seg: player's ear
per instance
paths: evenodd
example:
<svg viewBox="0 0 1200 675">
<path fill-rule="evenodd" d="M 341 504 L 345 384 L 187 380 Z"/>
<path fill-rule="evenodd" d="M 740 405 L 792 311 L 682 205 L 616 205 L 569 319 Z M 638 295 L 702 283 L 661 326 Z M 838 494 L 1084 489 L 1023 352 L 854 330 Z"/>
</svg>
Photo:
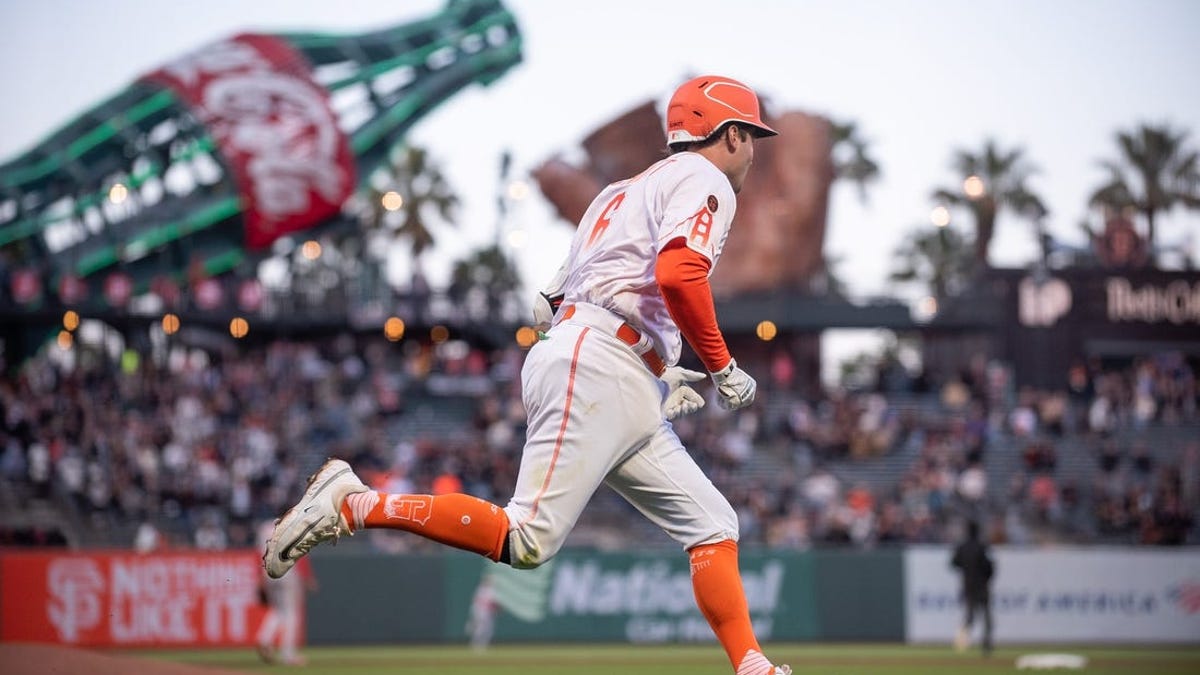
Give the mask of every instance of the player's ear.
<svg viewBox="0 0 1200 675">
<path fill-rule="evenodd" d="M 742 132 L 737 124 L 728 124 L 725 129 L 725 141 L 728 147 L 731 151 L 736 149 L 738 142 L 742 140 Z"/>
</svg>

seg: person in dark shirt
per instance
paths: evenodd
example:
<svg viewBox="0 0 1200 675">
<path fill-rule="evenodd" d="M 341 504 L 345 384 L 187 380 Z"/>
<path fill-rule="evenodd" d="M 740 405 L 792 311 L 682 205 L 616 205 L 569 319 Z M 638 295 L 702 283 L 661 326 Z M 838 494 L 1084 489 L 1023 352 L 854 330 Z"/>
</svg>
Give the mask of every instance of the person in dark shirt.
<svg viewBox="0 0 1200 675">
<path fill-rule="evenodd" d="M 970 640 L 970 633 L 977 611 L 983 614 L 983 636 L 982 649 L 985 656 L 990 655 L 992 648 L 993 619 L 990 598 L 990 584 L 994 574 L 994 567 L 988 545 L 980 539 L 979 523 L 973 520 L 967 523 L 967 538 L 955 548 L 950 565 L 958 570 L 962 578 L 961 597 L 964 608 L 964 619 L 956 637 L 955 646 L 960 651 L 965 650 Z"/>
</svg>

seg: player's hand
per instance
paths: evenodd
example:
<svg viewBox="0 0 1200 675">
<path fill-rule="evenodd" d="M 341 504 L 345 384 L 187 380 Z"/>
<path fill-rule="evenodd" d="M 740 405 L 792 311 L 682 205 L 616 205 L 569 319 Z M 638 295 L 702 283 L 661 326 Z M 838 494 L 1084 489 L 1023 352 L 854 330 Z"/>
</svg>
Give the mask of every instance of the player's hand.
<svg viewBox="0 0 1200 675">
<path fill-rule="evenodd" d="M 561 304 L 563 299 L 563 295 L 550 296 L 543 292 L 538 292 L 534 300 L 533 309 L 534 324 L 533 328 L 538 331 L 548 331 L 553 322 L 553 317 Z"/>
<path fill-rule="evenodd" d="M 721 370 L 710 374 L 718 392 L 718 402 L 723 409 L 730 410 L 737 410 L 747 406 L 754 401 L 757 387 L 756 381 L 747 373 L 737 366 L 736 360 L 731 359 L 730 363 Z"/>
<path fill-rule="evenodd" d="M 698 411 L 705 406 L 705 399 L 689 385 L 682 384 L 668 394 L 663 404 L 663 411 L 667 420 L 674 420 L 678 418 Z"/>
<path fill-rule="evenodd" d="M 703 373 L 683 368 L 679 366 L 671 366 L 666 368 L 659 378 L 667 384 L 670 392 L 690 382 L 697 382 L 705 379 L 706 375 Z"/>
<path fill-rule="evenodd" d="M 660 377 L 668 386 L 668 394 L 663 404 L 663 413 L 669 421 L 697 411 L 705 405 L 705 399 L 686 383 L 701 381 L 707 376 L 703 373 L 676 366 L 671 366 L 666 369 Z"/>
</svg>

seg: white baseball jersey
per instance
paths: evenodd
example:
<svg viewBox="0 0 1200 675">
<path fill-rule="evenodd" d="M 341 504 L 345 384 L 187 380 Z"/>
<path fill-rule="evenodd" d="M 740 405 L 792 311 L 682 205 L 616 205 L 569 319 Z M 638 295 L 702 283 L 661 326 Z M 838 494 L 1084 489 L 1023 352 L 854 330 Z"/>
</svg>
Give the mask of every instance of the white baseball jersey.
<svg viewBox="0 0 1200 675">
<path fill-rule="evenodd" d="M 657 255 L 668 242 L 683 236 L 689 247 L 707 257 L 715 267 L 725 243 L 736 208 L 735 196 L 727 177 L 702 155 L 685 152 L 663 159 L 635 177 L 608 185 L 585 212 L 575 236 L 564 269 L 566 275 L 560 288 L 551 291 L 564 293 L 564 304 L 589 303 L 612 311 L 652 340 L 656 350 L 669 366 L 679 362 L 682 336 L 668 312 L 654 277 Z"/>
<path fill-rule="evenodd" d="M 528 353 L 522 371 L 522 396 L 528 415 L 526 439 L 513 497 L 504 508 L 510 522 L 509 541 L 513 568 L 535 567 L 556 554 L 596 489 L 606 483 L 685 548 L 738 538 L 737 515 L 682 445 L 660 408 L 668 389 L 629 344 L 618 338 L 620 323 L 627 322 L 650 338 L 663 360 L 673 365 L 682 350 L 680 332 L 669 316 L 654 276 L 658 252 L 678 236 L 715 264 L 721 252 L 734 213 L 734 195 L 727 177 L 700 154 L 680 153 L 658 162 L 637 177 L 610 185 L 593 201 L 580 225 L 565 264 L 549 294 L 564 293 L 563 303 L 574 308 L 570 315 L 560 311 L 552 328 Z"/>
</svg>

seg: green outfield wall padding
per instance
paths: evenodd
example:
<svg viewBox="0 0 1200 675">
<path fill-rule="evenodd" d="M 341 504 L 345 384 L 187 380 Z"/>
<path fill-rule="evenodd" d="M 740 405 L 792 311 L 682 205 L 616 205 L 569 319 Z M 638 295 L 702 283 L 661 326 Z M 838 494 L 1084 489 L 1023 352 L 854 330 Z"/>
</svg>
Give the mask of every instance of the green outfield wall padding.
<svg viewBox="0 0 1200 675">
<path fill-rule="evenodd" d="M 310 644 L 364 644 L 429 643 L 446 641 L 443 614 L 446 604 L 443 579 L 447 568 L 445 555 L 340 555 L 335 551 L 323 556 L 324 551 L 316 551 L 312 558 L 313 571 L 317 578 L 318 590 L 307 595 L 307 637 Z"/>
<path fill-rule="evenodd" d="M 816 585 L 816 610 L 821 622 L 820 638 L 824 640 L 903 640 L 905 636 L 905 617 L 902 550 L 863 552 L 861 551 L 812 551 L 813 575 Z"/>
<path fill-rule="evenodd" d="M 712 633 L 695 606 L 686 554 L 666 551 L 638 554 L 566 550 L 538 570 L 516 570 L 456 551 L 421 556 L 318 552 L 314 564 L 321 590 L 309 596 L 308 638 L 314 644 L 417 642 L 464 642 L 472 597 L 485 576 L 501 608 L 496 617 L 496 642 L 712 642 Z M 746 550 L 741 553 L 741 573 L 756 630 L 764 641 L 858 638 L 902 639 L 903 635 L 900 556 L 878 553 L 838 555 Z"/>
<path fill-rule="evenodd" d="M 688 559 L 683 552 L 660 552 L 643 554 L 603 553 L 567 550 L 539 570 L 514 570 L 472 557 L 455 557 L 448 560 L 447 633 L 451 639 L 463 639 L 471 598 L 482 577 L 489 576 L 502 610 L 497 617 L 496 640 L 511 642 L 535 641 L 706 642 L 715 638 L 696 607 L 691 586 Z M 803 640 L 815 637 L 818 623 L 814 610 L 810 561 L 803 556 L 743 553 L 740 565 L 756 631 L 765 639 Z"/>
</svg>

